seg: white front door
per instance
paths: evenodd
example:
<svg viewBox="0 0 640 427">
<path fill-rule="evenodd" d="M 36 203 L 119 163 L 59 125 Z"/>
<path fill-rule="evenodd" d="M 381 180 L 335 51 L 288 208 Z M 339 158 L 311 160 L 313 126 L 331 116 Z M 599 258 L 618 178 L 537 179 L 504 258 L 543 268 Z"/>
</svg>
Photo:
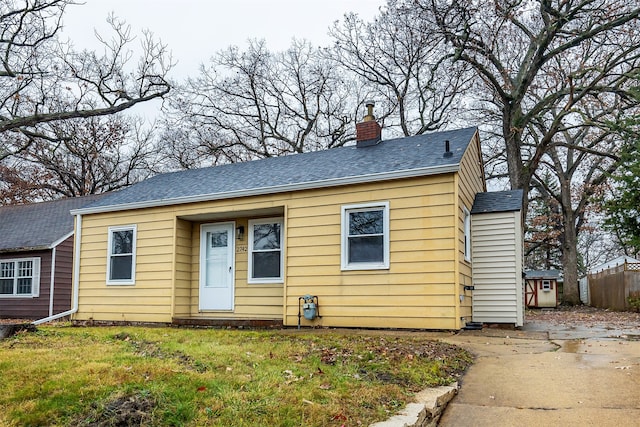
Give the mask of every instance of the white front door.
<svg viewBox="0 0 640 427">
<path fill-rule="evenodd" d="M 229 223 L 201 225 L 200 242 L 200 285 L 199 306 L 200 310 L 221 310 L 226 311 L 233 310 L 234 296 L 234 235 L 235 223 Z"/>
</svg>

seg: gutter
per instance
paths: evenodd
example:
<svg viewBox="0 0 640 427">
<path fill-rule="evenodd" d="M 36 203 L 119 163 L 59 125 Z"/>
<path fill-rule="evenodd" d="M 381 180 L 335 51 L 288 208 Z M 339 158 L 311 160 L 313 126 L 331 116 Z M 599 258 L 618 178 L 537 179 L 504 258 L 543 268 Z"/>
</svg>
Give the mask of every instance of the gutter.
<svg viewBox="0 0 640 427">
<path fill-rule="evenodd" d="M 74 241 L 73 268 L 73 305 L 71 309 L 67 311 L 36 320 L 31 323 L 33 325 L 39 325 L 45 323 L 67 316 L 74 314 L 78 311 L 79 303 L 79 284 L 80 256 L 82 221 L 82 216 L 78 214 L 76 217 L 76 230 Z M 53 294 L 53 289 L 50 290 L 51 294 Z M 53 301 L 51 298 L 51 305 Z"/>
</svg>

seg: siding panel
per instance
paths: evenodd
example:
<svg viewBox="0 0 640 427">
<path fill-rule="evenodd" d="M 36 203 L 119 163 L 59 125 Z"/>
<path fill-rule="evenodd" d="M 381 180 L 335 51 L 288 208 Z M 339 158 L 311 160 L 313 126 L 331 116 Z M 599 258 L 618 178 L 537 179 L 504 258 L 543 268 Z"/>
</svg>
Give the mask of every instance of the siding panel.
<svg viewBox="0 0 640 427">
<path fill-rule="evenodd" d="M 473 292 L 473 320 L 477 322 L 494 323 L 511 323 L 519 327 L 523 324 L 522 277 L 521 253 L 522 242 L 521 233 L 520 212 L 502 212 L 504 213 L 478 214 L 472 216 L 473 283 L 475 288 Z"/>
</svg>

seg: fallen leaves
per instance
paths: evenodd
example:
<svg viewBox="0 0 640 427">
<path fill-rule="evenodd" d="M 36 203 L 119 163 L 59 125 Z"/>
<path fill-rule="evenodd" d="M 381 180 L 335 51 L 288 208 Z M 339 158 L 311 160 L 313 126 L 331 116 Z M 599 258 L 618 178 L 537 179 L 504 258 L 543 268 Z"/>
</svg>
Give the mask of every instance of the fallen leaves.
<svg viewBox="0 0 640 427">
<path fill-rule="evenodd" d="M 561 306 L 553 310 L 527 310 L 526 316 L 528 321 L 537 320 L 543 321 L 558 325 L 566 325 L 588 327 L 600 327 L 604 325 L 609 329 L 640 328 L 640 313 L 636 312 L 620 312 L 586 306 Z"/>
</svg>

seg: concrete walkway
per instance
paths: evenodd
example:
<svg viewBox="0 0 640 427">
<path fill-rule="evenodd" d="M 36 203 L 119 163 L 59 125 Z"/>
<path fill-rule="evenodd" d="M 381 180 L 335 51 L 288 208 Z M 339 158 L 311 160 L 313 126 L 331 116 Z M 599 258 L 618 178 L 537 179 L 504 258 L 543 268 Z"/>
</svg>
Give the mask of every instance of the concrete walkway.
<svg viewBox="0 0 640 427">
<path fill-rule="evenodd" d="M 480 331 L 464 331 L 456 335 L 442 337 L 439 339 L 470 349 L 478 358 L 462 379 L 459 393 L 448 405 L 438 425 L 446 427 L 489 426 L 640 426 L 640 330 L 634 329 L 582 328 L 531 323 L 522 330 L 514 331 L 487 329 Z"/>
</svg>

